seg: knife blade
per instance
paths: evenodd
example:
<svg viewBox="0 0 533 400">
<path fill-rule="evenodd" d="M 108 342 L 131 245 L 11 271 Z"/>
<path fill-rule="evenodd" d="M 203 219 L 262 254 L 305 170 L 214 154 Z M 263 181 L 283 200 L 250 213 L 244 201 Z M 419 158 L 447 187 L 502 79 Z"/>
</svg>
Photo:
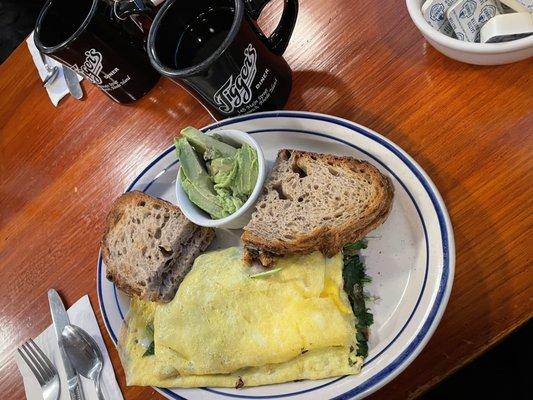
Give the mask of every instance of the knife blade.
<svg viewBox="0 0 533 400">
<path fill-rule="evenodd" d="M 63 72 L 67 86 L 69 91 L 72 96 L 79 100 L 83 97 L 83 92 L 80 83 L 79 83 L 77 74 L 67 66 L 62 66 Z"/>
<path fill-rule="evenodd" d="M 68 316 L 62 301 L 55 289 L 48 289 L 48 296 L 52 319 L 58 342 L 62 362 L 65 370 L 70 397 L 73 400 L 84 400 L 84 396 L 81 387 L 79 378 L 76 372 L 72 366 L 64 348 L 62 340 L 62 334 L 64 327 L 70 323 Z"/>
</svg>

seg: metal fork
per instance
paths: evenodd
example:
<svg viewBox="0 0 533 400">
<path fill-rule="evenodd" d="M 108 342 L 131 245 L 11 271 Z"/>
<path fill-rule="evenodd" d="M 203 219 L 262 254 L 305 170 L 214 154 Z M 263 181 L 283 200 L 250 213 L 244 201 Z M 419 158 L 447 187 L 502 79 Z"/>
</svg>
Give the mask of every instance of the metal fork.
<svg viewBox="0 0 533 400">
<path fill-rule="evenodd" d="M 60 382 L 59 375 L 56 368 L 42 351 L 34 342 L 32 339 L 30 339 L 20 347 L 17 350 L 36 378 L 41 387 L 44 400 L 58 400 L 60 392 Z"/>
</svg>

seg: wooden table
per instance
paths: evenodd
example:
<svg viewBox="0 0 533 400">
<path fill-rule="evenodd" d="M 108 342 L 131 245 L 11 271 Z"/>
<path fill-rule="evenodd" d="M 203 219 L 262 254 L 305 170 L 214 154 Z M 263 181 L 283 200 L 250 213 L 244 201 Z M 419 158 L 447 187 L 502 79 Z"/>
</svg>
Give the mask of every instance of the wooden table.
<svg viewBox="0 0 533 400">
<path fill-rule="evenodd" d="M 390 138 L 414 157 L 434 180 L 448 207 L 454 227 L 457 251 L 457 265 L 453 291 L 441 324 L 423 352 L 399 377 L 371 397 L 375 399 L 401 399 L 416 397 L 508 335 L 532 316 L 531 224 L 532 204 L 533 65 L 530 61 L 495 67 L 472 66 L 449 60 L 426 43 L 411 22 L 402 3 L 386 5 L 374 1 L 330 0 L 302 0 L 298 23 L 286 57 L 294 71 L 294 87 L 287 109 L 316 111 L 344 117 L 364 125 Z M 200 105 L 177 86 L 164 78 L 145 98 L 131 106 L 118 106 L 85 81 L 83 85 L 87 95 L 82 102 L 67 97 L 58 108 L 52 106 L 40 83 L 26 47 L 23 43 L 0 68 L 0 294 L 0 392 L 5 399 L 23 399 L 23 386 L 13 358 L 13 350 L 29 337 L 34 337 L 51 323 L 45 290 L 55 286 L 69 305 L 88 292 L 126 399 L 161 398 L 150 388 L 126 387 L 120 362 L 103 325 L 96 296 L 95 269 L 104 217 L 112 200 L 121 193 L 149 160 L 169 145 L 173 136 L 185 125 L 204 126 L 212 120 Z M 270 27 L 274 21 L 268 15 L 263 23 Z"/>
</svg>

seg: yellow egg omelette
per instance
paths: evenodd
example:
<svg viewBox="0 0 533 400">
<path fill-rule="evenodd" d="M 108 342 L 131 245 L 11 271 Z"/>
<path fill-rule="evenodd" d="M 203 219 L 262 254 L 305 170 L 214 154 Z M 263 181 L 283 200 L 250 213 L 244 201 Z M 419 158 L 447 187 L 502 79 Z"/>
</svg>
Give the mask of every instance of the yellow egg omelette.
<svg viewBox="0 0 533 400">
<path fill-rule="evenodd" d="M 132 298 L 131 307 L 120 336 L 119 351 L 126 375 L 128 385 L 149 385 L 163 387 L 249 387 L 305 379 L 319 379 L 335 376 L 360 373 L 363 358 L 355 355 L 357 350 L 355 318 L 343 286 L 341 253 L 329 260 L 318 252 L 307 255 L 284 257 L 277 262 L 275 273 L 257 276 L 250 267 L 242 262 L 242 249 L 234 247 L 204 254 L 196 259 L 192 268 L 181 284 L 171 303 L 159 304 Z"/>
</svg>

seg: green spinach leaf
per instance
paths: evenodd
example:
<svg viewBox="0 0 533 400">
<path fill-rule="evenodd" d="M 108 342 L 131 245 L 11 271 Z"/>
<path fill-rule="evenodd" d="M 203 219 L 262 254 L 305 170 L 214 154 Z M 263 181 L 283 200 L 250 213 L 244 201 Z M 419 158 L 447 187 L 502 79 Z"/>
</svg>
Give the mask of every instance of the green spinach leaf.
<svg viewBox="0 0 533 400">
<path fill-rule="evenodd" d="M 154 343 L 154 341 L 152 341 L 146 351 L 144 352 L 142 357 L 151 356 L 155 354 Z"/>
<path fill-rule="evenodd" d="M 365 295 L 363 290 L 364 284 L 371 281 L 370 277 L 366 275 L 365 267 L 359 256 L 358 251 L 367 247 L 366 241 L 362 240 L 343 247 L 343 261 L 344 265 L 343 269 L 344 289 L 346 291 L 356 319 L 356 328 L 357 332 L 356 337 L 358 343 L 357 354 L 359 356 L 366 357 L 368 353 L 368 328 L 373 322 L 373 316 L 369 311 L 365 303 Z"/>
</svg>

